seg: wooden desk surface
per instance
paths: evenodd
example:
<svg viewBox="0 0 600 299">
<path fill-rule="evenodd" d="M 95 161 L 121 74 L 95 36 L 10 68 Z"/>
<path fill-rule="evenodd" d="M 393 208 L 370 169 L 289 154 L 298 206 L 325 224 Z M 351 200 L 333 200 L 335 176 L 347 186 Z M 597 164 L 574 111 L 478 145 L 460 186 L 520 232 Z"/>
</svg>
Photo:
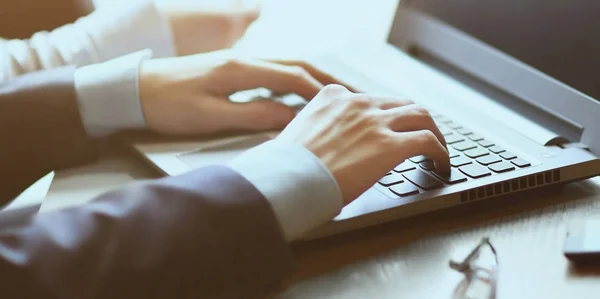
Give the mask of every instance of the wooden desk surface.
<svg viewBox="0 0 600 299">
<path fill-rule="evenodd" d="M 296 244 L 294 248 L 298 261 L 298 273 L 288 280 L 286 286 L 275 298 L 449 298 L 462 276 L 449 269 L 448 260 L 452 257 L 463 258 L 483 236 L 490 236 L 498 251 L 500 260 L 499 298 L 593 298 L 600 293 L 600 270 L 585 271 L 572 269 L 561 253 L 568 220 L 600 216 L 600 178 L 585 181 L 571 184 L 562 189 L 539 191 L 472 204 L 313 242 Z M 262 54 L 310 52 L 318 45 L 328 40 L 328 35 L 340 30 L 355 31 L 359 28 L 376 27 L 367 39 L 383 41 L 396 0 L 360 1 L 318 0 L 288 1 L 281 12 L 273 10 L 267 12 L 265 21 L 252 28 L 249 39 L 243 41 L 240 46 L 247 51 Z M 126 153 L 110 154 L 98 163 L 75 169 L 58 172 L 42 210 L 46 211 L 82 203 L 103 192 L 135 180 L 155 176 L 149 167 Z M 313 7 L 306 15 L 297 12 L 302 2 Z M 339 16 L 345 23 L 334 21 L 333 16 Z M 336 41 L 342 44 L 344 35 L 340 34 Z"/>
</svg>

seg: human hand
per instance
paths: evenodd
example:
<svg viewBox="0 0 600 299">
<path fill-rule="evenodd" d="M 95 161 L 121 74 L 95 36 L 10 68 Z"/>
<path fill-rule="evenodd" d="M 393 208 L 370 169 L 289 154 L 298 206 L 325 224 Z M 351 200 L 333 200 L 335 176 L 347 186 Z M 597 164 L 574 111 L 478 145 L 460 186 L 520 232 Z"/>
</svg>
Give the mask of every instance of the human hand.
<svg viewBox="0 0 600 299">
<path fill-rule="evenodd" d="M 172 29 L 179 56 L 208 52 L 231 47 L 235 42 L 243 36 L 250 25 L 260 16 L 260 6 L 246 6 L 241 0 L 224 0 L 216 1 L 198 0 L 194 1 L 186 0 L 155 0 L 158 9 L 168 20 Z"/>
<path fill-rule="evenodd" d="M 256 131 L 282 129 L 293 119 L 296 113 L 292 108 L 272 101 L 255 101 L 247 103 L 236 103 L 229 101 L 228 97 L 235 92 L 263 87 L 279 94 L 294 93 L 311 100 L 326 84 L 339 83 L 336 79 L 304 62 L 298 61 L 273 61 L 237 58 L 227 51 L 209 53 L 183 57 L 150 60 L 141 64 L 139 85 L 140 99 L 147 126 L 152 130 L 159 133 L 180 135 L 205 134 L 229 130 L 252 130 Z"/>
<path fill-rule="evenodd" d="M 277 138 L 301 144 L 315 154 L 331 171 L 340 188 L 345 204 L 348 204 L 369 188 L 388 172 L 407 158 L 418 155 L 424 155 L 434 160 L 437 169 L 442 173 L 450 171 L 449 157 L 444 138 L 427 110 L 408 100 L 390 97 L 379 97 L 353 93 L 338 85 L 331 85 L 326 87 L 309 103 Z"/>
</svg>

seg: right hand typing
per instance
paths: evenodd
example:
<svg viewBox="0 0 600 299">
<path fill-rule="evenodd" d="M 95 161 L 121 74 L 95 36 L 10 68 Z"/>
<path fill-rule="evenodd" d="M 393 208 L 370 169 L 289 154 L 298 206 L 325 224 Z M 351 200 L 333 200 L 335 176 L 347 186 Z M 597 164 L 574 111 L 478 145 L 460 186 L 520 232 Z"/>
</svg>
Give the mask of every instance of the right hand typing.
<svg viewBox="0 0 600 299">
<path fill-rule="evenodd" d="M 317 156 L 328 168 L 336 179 L 343 196 L 344 203 L 348 204 L 369 188 L 388 172 L 407 158 L 418 155 L 424 155 L 435 161 L 436 167 L 441 172 L 450 172 L 449 157 L 444 138 L 427 110 L 409 100 L 390 97 L 373 97 L 363 94 L 356 94 L 339 85 L 328 85 L 308 104 L 277 138 L 283 140 L 301 144 Z"/>
</svg>

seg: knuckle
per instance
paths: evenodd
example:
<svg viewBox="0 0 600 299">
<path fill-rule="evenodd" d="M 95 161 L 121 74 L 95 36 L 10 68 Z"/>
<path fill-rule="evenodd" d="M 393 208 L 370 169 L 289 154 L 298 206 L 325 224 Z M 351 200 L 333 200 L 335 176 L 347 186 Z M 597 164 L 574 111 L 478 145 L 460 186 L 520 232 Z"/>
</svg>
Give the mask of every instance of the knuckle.
<svg viewBox="0 0 600 299">
<path fill-rule="evenodd" d="M 394 146 L 397 142 L 397 137 L 392 133 L 394 132 L 384 127 L 380 127 L 375 130 L 374 131 L 379 141 L 379 145 L 390 147 Z"/>
<path fill-rule="evenodd" d="M 434 143 L 438 142 L 436 135 L 431 131 L 429 130 L 425 130 L 421 132 L 419 141 L 420 141 L 421 144 L 426 145 L 430 145 Z"/>
<path fill-rule="evenodd" d="M 425 108 L 424 107 L 417 104 L 413 104 L 412 107 L 412 111 L 417 115 L 423 117 L 431 117 L 429 111 Z"/>
<path fill-rule="evenodd" d="M 374 111 L 370 111 L 362 112 L 350 119 L 356 119 L 355 124 L 363 130 L 374 139 L 379 140 L 386 139 L 391 137 L 391 131 L 384 123 L 381 118 L 379 114 Z"/>
<path fill-rule="evenodd" d="M 353 108 L 364 109 L 372 106 L 372 102 L 370 98 L 366 95 L 362 94 L 358 94 L 351 96 L 349 100 L 349 104 L 350 108 Z"/>
<path fill-rule="evenodd" d="M 340 85 L 336 84 L 329 84 L 324 87 L 322 91 L 324 94 L 331 95 L 337 95 L 342 94 L 348 92 L 348 90 L 344 87 Z"/>
<path fill-rule="evenodd" d="M 379 118 L 373 113 L 362 113 L 362 123 L 370 127 L 380 127 L 378 126 L 379 122 Z"/>
<path fill-rule="evenodd" d="M 294 60 L 289 62 L 294 66 L 308 70 L 310 68 L 310 64 L 307 63 L 301 60 Z"/>
<path fill-rule="evenodd" d="M 299 79 L 303 80 L 308 77 L 311 75 L 306 71 L 307 70 L 299 66 L 290 66 L 289 68 L 291 74 Z"/>
<path fill-rule="evenodd" d="M 235 58 L 231 57 L 233 58 L 228 58 L 223 61 L 216 69 L 228 72 L 226 71 L 238 71 L 243 65 L 247 64 L 247 62 L 239 58 Z"/>
</svg>

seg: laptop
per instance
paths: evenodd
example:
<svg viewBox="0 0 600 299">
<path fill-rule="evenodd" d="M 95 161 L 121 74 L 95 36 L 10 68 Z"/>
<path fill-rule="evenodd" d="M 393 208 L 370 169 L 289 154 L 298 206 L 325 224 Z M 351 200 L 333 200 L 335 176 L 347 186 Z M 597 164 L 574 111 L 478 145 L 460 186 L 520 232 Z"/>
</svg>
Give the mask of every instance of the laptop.
<svg viewBox="0 0 600 299">
<path fill-rule="evenodd" d="M 428 108 L 445 136 L 451 156 L 452 177 L 436 176 L 433 163 L 424 156 L 412 157 L 399 165 L 347 207 L 332 221 L 310 234 L 308 238 L 318 238 L 398 219 L 517 192 L 585 179 L 600 174 L 600 74 L 600 17 L 600 4 L 593 1 L 506 0 L 486 1 L 460 0 L 404 0 L 399 3 L 386 45 L 363 51 L 353 50 L 312 61 L 315 65 L 367 93 L 399 95 L 405 96 Z M 128 141 L 136 152 L 166 175 L 176 175 L 208 164 L 225 163 L 247 149 L 260 144 L 276 136 L 277 131 L 248 135 L 225 136 L 181 141 L 133 138 Z"/>
</svg>

